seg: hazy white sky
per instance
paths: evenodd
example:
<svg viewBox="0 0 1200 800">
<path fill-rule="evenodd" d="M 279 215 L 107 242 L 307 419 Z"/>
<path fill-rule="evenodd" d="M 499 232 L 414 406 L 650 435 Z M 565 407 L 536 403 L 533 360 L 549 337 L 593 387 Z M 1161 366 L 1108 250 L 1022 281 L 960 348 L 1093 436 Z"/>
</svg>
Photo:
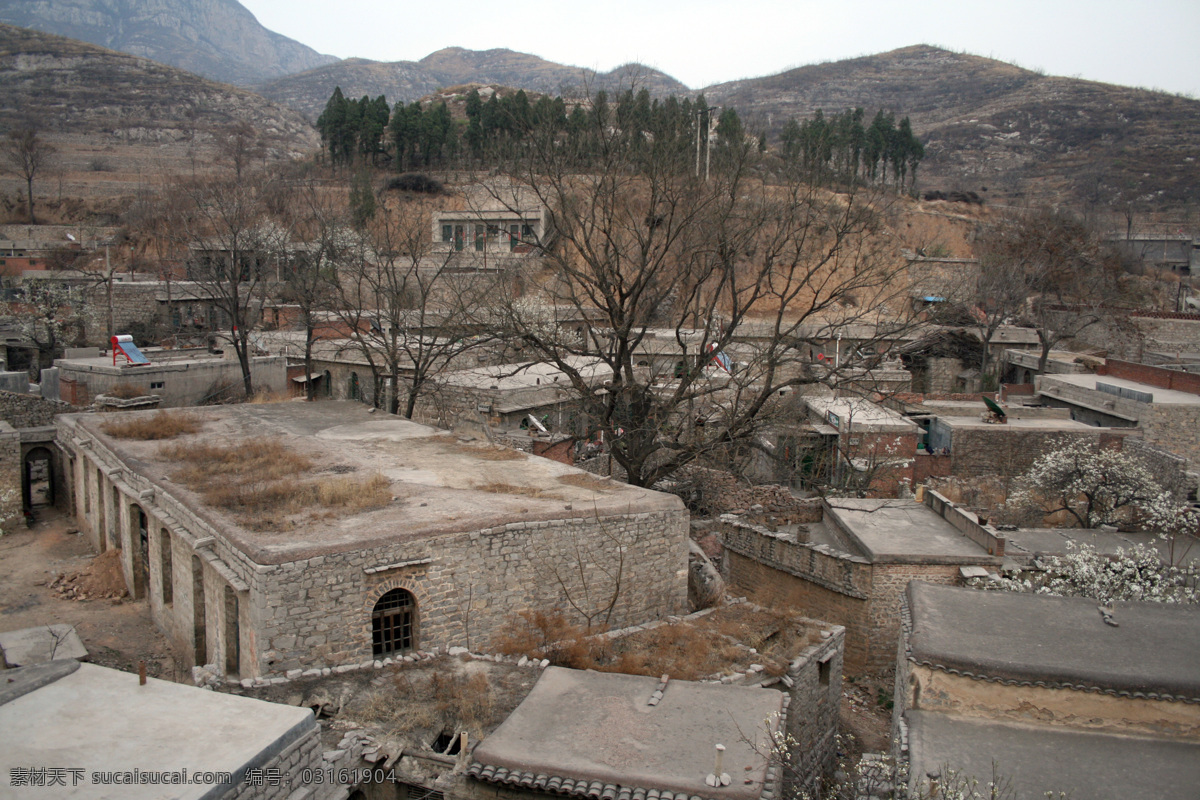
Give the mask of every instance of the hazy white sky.
<svg viewBox="0 0 1200 800">
<path fill-rule="evenodd" d="M 416 60 L 446 46 L 459 46 L 479 50 L 501 47 L 534 54 L 553 61 L 604 71 L 635 60 L 669 73 L 693 89 L 733 79 L 773 74 L 795 66 L 874 53 L 924 43 L 995 58 L 1058 75 L 1200 95 L 1200 0 L 915 0 L 911 2 L 880 0 L 632 0 L 513 0 L 487 3 L 468 0 L 444 3 L 374 0 L 241 0 L 266 27 L 330 55 L 387 61 Z"/>
</svg>

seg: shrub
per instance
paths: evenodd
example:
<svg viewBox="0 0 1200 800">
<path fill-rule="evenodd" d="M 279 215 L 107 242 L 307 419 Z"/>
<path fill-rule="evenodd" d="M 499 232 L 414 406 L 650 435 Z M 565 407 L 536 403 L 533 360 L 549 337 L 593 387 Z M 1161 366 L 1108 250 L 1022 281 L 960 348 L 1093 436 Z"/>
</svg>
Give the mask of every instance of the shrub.
<svg viewBox="0 0 1200 800">
<path fill-rule="evenodd" d="M 403 191 L 435 195 L 440 194 L 444 191 L 443 183 L 423 173 L 406 173 L 389 179 L 385 188 L 390 191 Z"/>
</svg>

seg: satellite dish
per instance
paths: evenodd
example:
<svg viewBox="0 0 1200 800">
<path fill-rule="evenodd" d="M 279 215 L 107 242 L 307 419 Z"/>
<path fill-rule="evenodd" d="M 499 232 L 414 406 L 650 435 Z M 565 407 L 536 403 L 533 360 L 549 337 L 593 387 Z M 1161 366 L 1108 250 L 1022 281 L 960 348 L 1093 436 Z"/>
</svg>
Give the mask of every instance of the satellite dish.
<svg viewBox="0 0 1200 800">
<path fill-rule="evenodd" d="M 1006 413 L 1002 407 L 988 397 L 984 396 L 982 399 L 990 411 L 1001 418 L 1006 418 Z"/>
<path fill-rule="evenodd" d="M 72 234 L 68 233 L 67 232 L 66 237 L 71 241 L 75 243 L 76 239 Z"/>
</svg>

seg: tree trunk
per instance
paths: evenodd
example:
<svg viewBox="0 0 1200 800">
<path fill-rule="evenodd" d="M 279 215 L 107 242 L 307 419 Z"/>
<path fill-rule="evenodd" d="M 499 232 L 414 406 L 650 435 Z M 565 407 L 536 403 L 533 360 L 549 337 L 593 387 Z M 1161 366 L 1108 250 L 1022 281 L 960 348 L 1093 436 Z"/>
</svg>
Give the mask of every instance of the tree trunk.
<svg viewBox="0 0 1200 800">
<path fill-rule="evenodd" d="M 306 334 L 304 364 L 304 381 L 306 389 L 306 401 L 311 402 L 314 400 L 315 392 L 315 387 L 311 379 L 312 371 L 312 347 L 314 328 L 310 319 L 306 324 Z"/>
<path fill-rule="evenodd" d="M 244 386 L 245 396 L 248 400 L 254 396 L 248 348 L 248 340 L 239 332 L 234 333 L 234 343 L 235 351 L 238 357 L 242 372 Z"/>
<path fill-rule="evenodd" d="M 32 176 L 27 177 L 27 206 L 29 222 L 30 226 L 36 224 L 34 213 L 34 205 L 32 185 L 33 181 Z"/>
</svg>

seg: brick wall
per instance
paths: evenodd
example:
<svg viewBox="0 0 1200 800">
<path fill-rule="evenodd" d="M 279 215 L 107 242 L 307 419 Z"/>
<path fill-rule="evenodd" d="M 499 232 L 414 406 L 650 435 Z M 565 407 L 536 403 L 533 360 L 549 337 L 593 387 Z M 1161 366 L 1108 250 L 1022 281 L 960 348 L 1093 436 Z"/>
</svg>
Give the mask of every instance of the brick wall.
<svg viewBox="0 0 1200 800">
<path fill-rule="evenodd" d="M 1097 371 L 1098 375 L 1116 377 L 1148 384 L 1152 386 L 1200 395 L 1200 374 L 1197 374 L 1109 358 Z M 1195 341 L 1191 345 L 1194 350 Z M 1200 335 L 1200 329 L 1195 332 Z"/>
</svg>

